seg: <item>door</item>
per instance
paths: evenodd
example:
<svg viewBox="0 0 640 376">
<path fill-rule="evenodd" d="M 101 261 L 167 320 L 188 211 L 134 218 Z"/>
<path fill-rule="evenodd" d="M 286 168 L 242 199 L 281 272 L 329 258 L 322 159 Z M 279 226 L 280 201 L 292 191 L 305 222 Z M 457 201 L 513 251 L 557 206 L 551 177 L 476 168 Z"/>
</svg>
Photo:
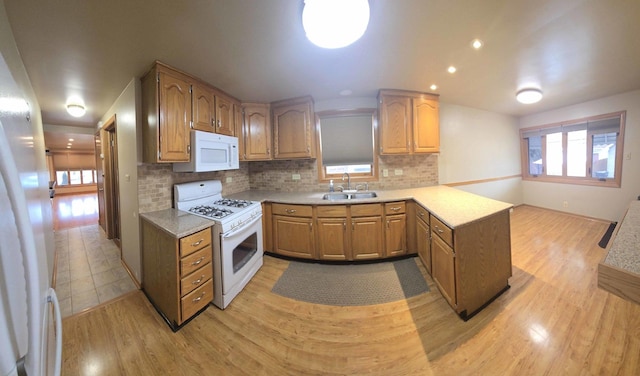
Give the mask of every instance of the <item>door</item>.
<svg viewBox="0 0 640 376">
<path fill-rule="evenodd" d="M 101 142 L 100 132 L 97 132 L 94 137 L 95 147 L 96 169 L 96 178 L 97 190 L 98 206 L 99 216 L 98 221 L 100 226 L 106 233 L 105 214 L 104 175 L 102 141 Z"/>
<path fill-rule="evenodd" d="M 386 235 L 385 239 L 386 249 L 386 256 L 398 256 L 406 253 L 406 214 L 399 214 L 397 215 L 386 216 Z"/>
<path fill-rule="evenodd" d="M 119 198 L 118 158 L 117 157 L 117 134 L 116 119 L 115 116 L 108 120 L 103 129 L 104 139 L 107 143 L 103 149 L 104 155 L 104 171 L 105 175 L 104 179 L 106 216 L 105 220 L 107 229 L 107 238 L 112 239 L 120 248 L 120 221 Z"/>
<path fill-rule="evenodd" d="M 375 259 L 383 257 L 383 243 L 382 220 L 382 216 L 373 216 L 371 217 L 364 217 L 352 218 L 352 254 L 354 260 L 369 259 Z"/>
<path fill-rule="evenodd" d="M 317 218 L 317 246 L 319 258 L 325 260 L 347 260 L 350 256 L 347 249 L 348 243 L 347 244 L 346 219 L 344 218 Z"/>
<path fill-rule="evenodd" d="M 436 234 L 432 233 L 431 237 L 432 239 L 431 247 L 432 257 L 432 276 L 443 296 L 449 303 L 453 307 L 455 307 L 457 302 L 456 291 L 455 258 L 452 248 L 447 244 Z"/>
</svg>

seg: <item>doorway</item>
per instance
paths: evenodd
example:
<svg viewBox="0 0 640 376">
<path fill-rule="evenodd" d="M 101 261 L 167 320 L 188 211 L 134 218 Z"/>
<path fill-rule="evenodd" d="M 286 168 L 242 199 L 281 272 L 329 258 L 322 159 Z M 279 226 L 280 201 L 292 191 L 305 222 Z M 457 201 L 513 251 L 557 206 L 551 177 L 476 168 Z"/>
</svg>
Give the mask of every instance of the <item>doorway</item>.
<svg viewBox="0 0 640 376">
<path fill-rule="evenodd" d="M 117 136 L 117 128 L 116 117 L 114 114 L 104 125 L 100 131 L 101 147 L 104 160 L 104 168 L 103 172 L 104 176 L 103 186 L 104 192 L 105 220 L 106 229 L 105 230 L 108 238 L 113 240 L 116 245 L 121 249 L 120 234 L 120 216 L 118 167 Z"/>
<path fill-rule="evenodd" d="M 104 155 L 102 151 L 102 143 L 100 135 L 100 130 L 94 136 L 95 153 L 96 165 L 96 177 L 97 193 L 98 215 L 98 221 L 99 225 L 106 233 L 105 212 L 105 203 L 104 180 L 104 172 L 103 163 Z"/>
</svg>

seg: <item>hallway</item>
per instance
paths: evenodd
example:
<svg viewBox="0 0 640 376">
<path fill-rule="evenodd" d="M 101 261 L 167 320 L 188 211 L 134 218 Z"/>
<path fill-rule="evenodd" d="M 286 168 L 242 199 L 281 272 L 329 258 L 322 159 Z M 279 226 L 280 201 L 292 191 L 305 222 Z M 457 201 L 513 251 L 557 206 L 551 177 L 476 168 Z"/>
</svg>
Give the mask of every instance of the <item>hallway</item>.
<svg viewBox="0 0 640 376">
<path fill-rule="evenodd" d="M 55 289 L 60 301 L 61 313 L 64 318 L 84 311 L 136 289 L 135 284 L 121 262 L 120 257 L 120 250 L 111 240 L 107 239 L 103 230 L 98 224 L 98 216 L 97 195 L 93 194 L 66 195 L 56 196 L 53 200 L 53 207 L 56 254 L 57 256 Z"/>
</svg>

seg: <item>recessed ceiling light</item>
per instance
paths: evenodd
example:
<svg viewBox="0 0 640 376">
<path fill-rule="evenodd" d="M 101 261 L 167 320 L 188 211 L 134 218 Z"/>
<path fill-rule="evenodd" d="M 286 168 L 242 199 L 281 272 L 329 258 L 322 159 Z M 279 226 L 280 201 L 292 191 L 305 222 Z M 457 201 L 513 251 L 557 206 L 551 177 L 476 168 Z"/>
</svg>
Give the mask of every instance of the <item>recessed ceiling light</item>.
<svg viewBox="0 0 640 376">
<path fill-rule="evenodd" d="M 543 94 L 541 90 L 533 88 L 527 88 L 521 90 L 517 92 L 516 97 L 519 102 L 525 104 L 530 104 L 535 103 L 541 100 Z"/>
<path fill-rule="evenodd" d="M 346 47 L 356 41 L 363 35 L 367 28 L 370 15 L 370 10 L 368 0 L 305 0 L 302 16 L 302 23 L 308 39 L 317 46 L 330 49 Z"/>
<path fill-rule="evenodd" d="M 68 141 L 72 142 L 75 140 L 73 138 L 69 138 Z"/>
<path fill-rule="evenodd" d="M 437 85 L 433 84 L 430 86 L 430 89 L 434 91 L 437 90 L 438 86 L 437 88 Z"/>
<path fill-rule="evenodd" d="M 472 41 L 472 47 L 477 50 L 481 48 L 483 46 L 483 42 L 481 40 L 477 39 L 476 39 Z"/>
<path fill-rule="evenodd" d="M 452 74 L 456 72 L 458 70 L 453 66 L 449 66 L 447 70 L 448 72 Z"/>
</svg>

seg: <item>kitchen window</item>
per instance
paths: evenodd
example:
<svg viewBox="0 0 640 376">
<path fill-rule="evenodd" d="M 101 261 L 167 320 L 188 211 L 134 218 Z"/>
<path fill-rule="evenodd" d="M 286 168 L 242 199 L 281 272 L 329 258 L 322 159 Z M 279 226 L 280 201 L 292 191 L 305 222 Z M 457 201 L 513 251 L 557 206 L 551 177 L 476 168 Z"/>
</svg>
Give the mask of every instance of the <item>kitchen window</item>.
<svg viewBox="0 0 640 376">
<path fill-rule="evenodd" d="M 620 187 L 623 155 L 624 126 L 626 111 L 607 114 L 543 126 L 521 129 L 522 168 L 524 180 L 529 180 L 612 187 Z"/>
<path fill-rule="evenodd" d="M 359 109 L 358 110 L 326 111 L 316 113 L 318 126 L 319 152 L 318 163 L 319 181 L 326 182 L 333 179 L 338 185 L 344 173 L 349 173 L 352 182 L 377 180 L 377 160 L 375 152 L 376 109 Z"/>
<path fill-rule="evenodd" d="M 56 184 L 59 186 L 64 186 L 79 185 L 92 184 L 96 183 L 96 170 L 56 170 Z"/>
</svg>

